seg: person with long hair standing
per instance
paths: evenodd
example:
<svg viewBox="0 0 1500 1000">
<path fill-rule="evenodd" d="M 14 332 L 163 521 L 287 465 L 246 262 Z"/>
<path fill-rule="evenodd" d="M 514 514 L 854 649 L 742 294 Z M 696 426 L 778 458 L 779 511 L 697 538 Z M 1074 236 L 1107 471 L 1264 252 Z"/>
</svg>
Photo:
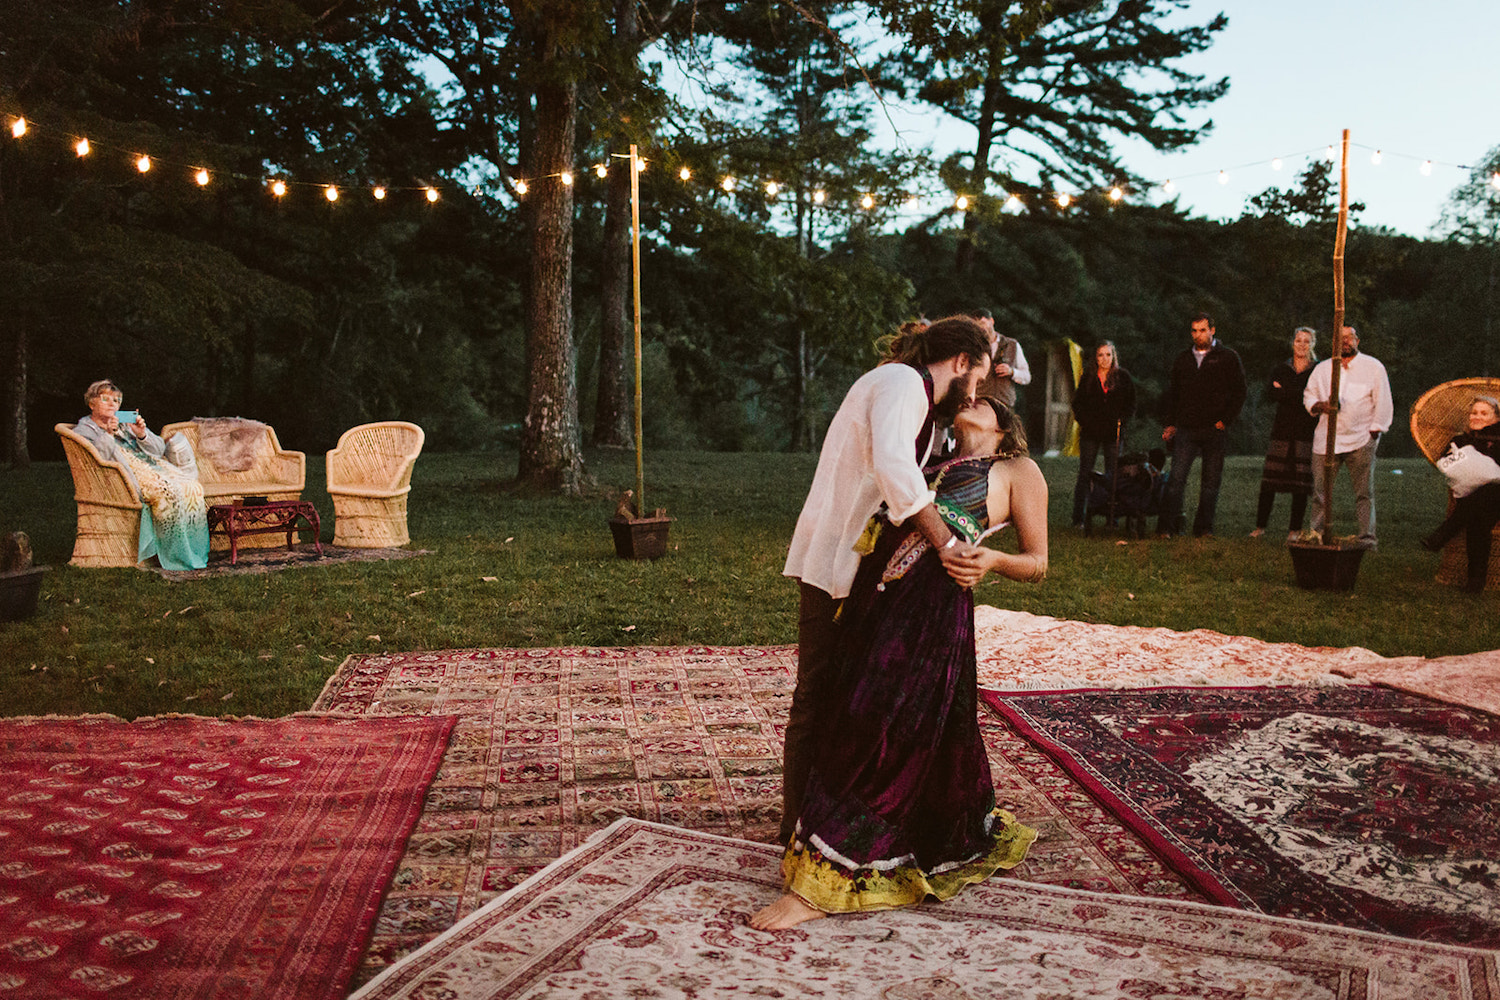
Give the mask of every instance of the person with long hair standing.
<svg viewBox="0 0 1500 1000">
<path fill-rule="evenodd" d="M 1107 340 L 1099 343 L 1094 352 L 1095 364 L 1093 371 L 1085 374 L 1073 397 L 1072 410 L 1080 429 L 1080 463 L 1074 491 L 1071 523 L 1075 527 L 1082 527 L 1087 511 L 1087 501 L 1098 453 L 1103 452 L 1106 479 L 1113 487 L 1126 425 L 1135 414 L 1136 396 L 1133 378 L 1120 366 L 1116 344 Z"/>
<path fill-rule="evenodd" d="M 1295 330 L 1292 345 L 1292 357 L 1279 365 L 1270 375 L 1268 393 L 1276 406 L 1259 492 L 1256 525 L 1250 537 L 1260 537 L 1266 532 L 1276 493 L 1288 493 L 1291 497 L 1289 539 L 1296 537 L 1302 531 L 1308 500 L 1313 488 L 1312 455 L 1313 435 L 1319 421 L 1303 407 L 1303 394 L 1317 360 L 1314 348 L 1316 334 L 1312 328 L 1304 326 Z"/>
</svg>

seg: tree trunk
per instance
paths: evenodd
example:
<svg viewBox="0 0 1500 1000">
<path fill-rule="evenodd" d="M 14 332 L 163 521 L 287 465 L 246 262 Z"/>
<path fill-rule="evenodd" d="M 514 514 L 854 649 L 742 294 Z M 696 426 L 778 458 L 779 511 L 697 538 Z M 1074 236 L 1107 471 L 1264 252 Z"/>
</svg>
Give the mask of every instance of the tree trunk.
<svg viewBox="0 0 1500 1000">
<path fill-rule="evenodd" d="M 973 189 L 972 196 L 977 199 L 986 193 L 989 175 L 988 162 L 992 147 L 996 112 L 1001 90 L 1001 74 L 1003 64 L 996 49 L 1002 43 L 995 41 L 992 45 L 989 69 L 984 83 L 980 107 L 975 124 L 978 133 L 973 160 L 970 183 Z M 974 235 L 978 225 L 975 213 L 968 212 L 964 214 L 962 229 L 957 244 L 954 268 L 959 276 L 967 275 L 971 269 L 976 250 Z"/>
<path fill-rule="evenodd" d="M 601 337 L 593 439 L 595 445 L 624 448 L 633 447 L 633 388 L 631 384 L 632 303 L 630 222 L 631 218 L 629 161 L 616 161 L 609 164 L 601 282 Z M 635 58 L 640 41 L 634 0 L 617 0 L 615 41 L 623 53 Z"/>
<path fill-rule="evenodd" d="M 522 482 L 548 490 L 578 495 L 584 481 L 577 399 L 576 353 L 572 323 L 572 190 L 556 176 L 572 167 L 577 111 L 577 87 L 572 81 L 549 80 L 536 87 L 536 130 L 530 166 L 536 177 L 531 218 L 531 267 L 528 285 L 527 375 L 528 399 L 521 440 L 519 474 Z"/>
<path fill-rule="evenodd" d="M 12 469 L 23 470 L 29 468 L 28 431 L 26 408 L 26 401 L 28 374 L 28 336 L 23 322 L 13 322 L 11 326 L 14 338 L 13 364 L 8 384 L 10 407 L 9 421 L 11 433 L 6 451 Z"/>
</svg>

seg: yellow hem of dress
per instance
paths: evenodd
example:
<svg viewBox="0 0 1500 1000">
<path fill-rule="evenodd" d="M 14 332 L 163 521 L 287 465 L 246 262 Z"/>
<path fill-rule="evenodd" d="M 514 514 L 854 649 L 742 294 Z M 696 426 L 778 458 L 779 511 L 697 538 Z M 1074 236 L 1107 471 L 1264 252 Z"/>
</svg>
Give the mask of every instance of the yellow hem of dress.
<svg viewBox="0 0 1500 1000">
<path fill-rule="evenodd" d="M 968 885 L 984 881 L 998 870 L 1013 868 L 1021 862 L 1038 835 L 1036 830 L 1020 825 L 1009 811 L 998 809 L 993 811 L 996 821 L 993 847 L 985 856 L 938 874 L 925 873 L 911 864 L 882 872 L 862 873 L 856 881 L 850 879 L 828 862 L 814 858 L 806 844 L 799 850 L 789 849 L 781 862 L 786 891 L 794 893 L 809 905 L 825 913 L 841 913 L 894 908 L 920 902 L 931 896 L 940 901 L 950 899 Z"/>
</svg>

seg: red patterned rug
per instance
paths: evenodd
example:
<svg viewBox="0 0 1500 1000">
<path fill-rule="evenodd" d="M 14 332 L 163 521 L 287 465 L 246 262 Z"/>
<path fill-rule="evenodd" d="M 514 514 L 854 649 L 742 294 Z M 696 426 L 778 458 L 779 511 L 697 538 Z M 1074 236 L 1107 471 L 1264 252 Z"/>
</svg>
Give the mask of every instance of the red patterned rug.
<svg viewBox="0 0 1500 1000">
<path fill-rule="evenodd" d="M 251 722 L 182 717 L 125 721 L 98 717 L 0 719 L 0 995 L 32 999 L 95 996 L 182 1000 L 342 998 L 453 724 L 451 717 L 357 720 L 307 717 Z"/>
<path fill-rule="evenodd" d="M 314 706 L 319 711 L 363 713 L 440 713 L 460 716 L 451 745 L 383 907 L 357 981 L 365 980 L 625 815 L 749 840 L 772 841 L 779 825 L 782 739 L 795 673 L 794 647 L 677 648 L 673 647 L 465 650 L 350 657 L 337 671 Z M 1119 822 L 1078 789 L 1071 779 L 985 709 L 980 714 L 999 800 L 1041 835 L 1015 877 L 1045 883 L 1131 894 L 1201 898 Z"/>
<path fill-rule="evenodd" d="M 1284 687 L 983 694 L 1020 732 L 1033 739 L 1210 898 L 1274 914 L 1437 941 L 1495 948 L 1500 940 L 1500 717 L 1376 687 L 1304 688 Z"/>
<path fill-rule="evenodd" d="M 749 915 L 780 893 L 779 851 L 773 847 L 626 819 L 479 912 L 357 993 L 354 1000 L 542 1000 L 600 1000 L 617 997 L 883 998 L 887 1000 L 1057 1000 L 1077 998 L 1152 1000 L 1492 1000 L 1500 991 L 1495 954 L 1185 902 L 1106 895 L 997 878 L 969 887 L 946 903 L 831 917 L 777 933 L 748 928 Z"/>
</svg>

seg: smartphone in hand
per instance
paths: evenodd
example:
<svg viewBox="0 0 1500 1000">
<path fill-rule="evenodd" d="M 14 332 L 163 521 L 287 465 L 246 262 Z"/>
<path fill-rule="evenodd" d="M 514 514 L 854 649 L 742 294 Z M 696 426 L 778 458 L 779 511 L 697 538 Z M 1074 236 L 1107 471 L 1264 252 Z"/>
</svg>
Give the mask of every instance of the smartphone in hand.
<svg viewBox="0 0 1500 1000">
<path fill-rule="evenodd" d="M 139 419 L 139 415 L 138 411 L 130 410 L 119 410 L 116 414 L 117 421 L 123 426 L 136 423 Z"/>
</svg>

